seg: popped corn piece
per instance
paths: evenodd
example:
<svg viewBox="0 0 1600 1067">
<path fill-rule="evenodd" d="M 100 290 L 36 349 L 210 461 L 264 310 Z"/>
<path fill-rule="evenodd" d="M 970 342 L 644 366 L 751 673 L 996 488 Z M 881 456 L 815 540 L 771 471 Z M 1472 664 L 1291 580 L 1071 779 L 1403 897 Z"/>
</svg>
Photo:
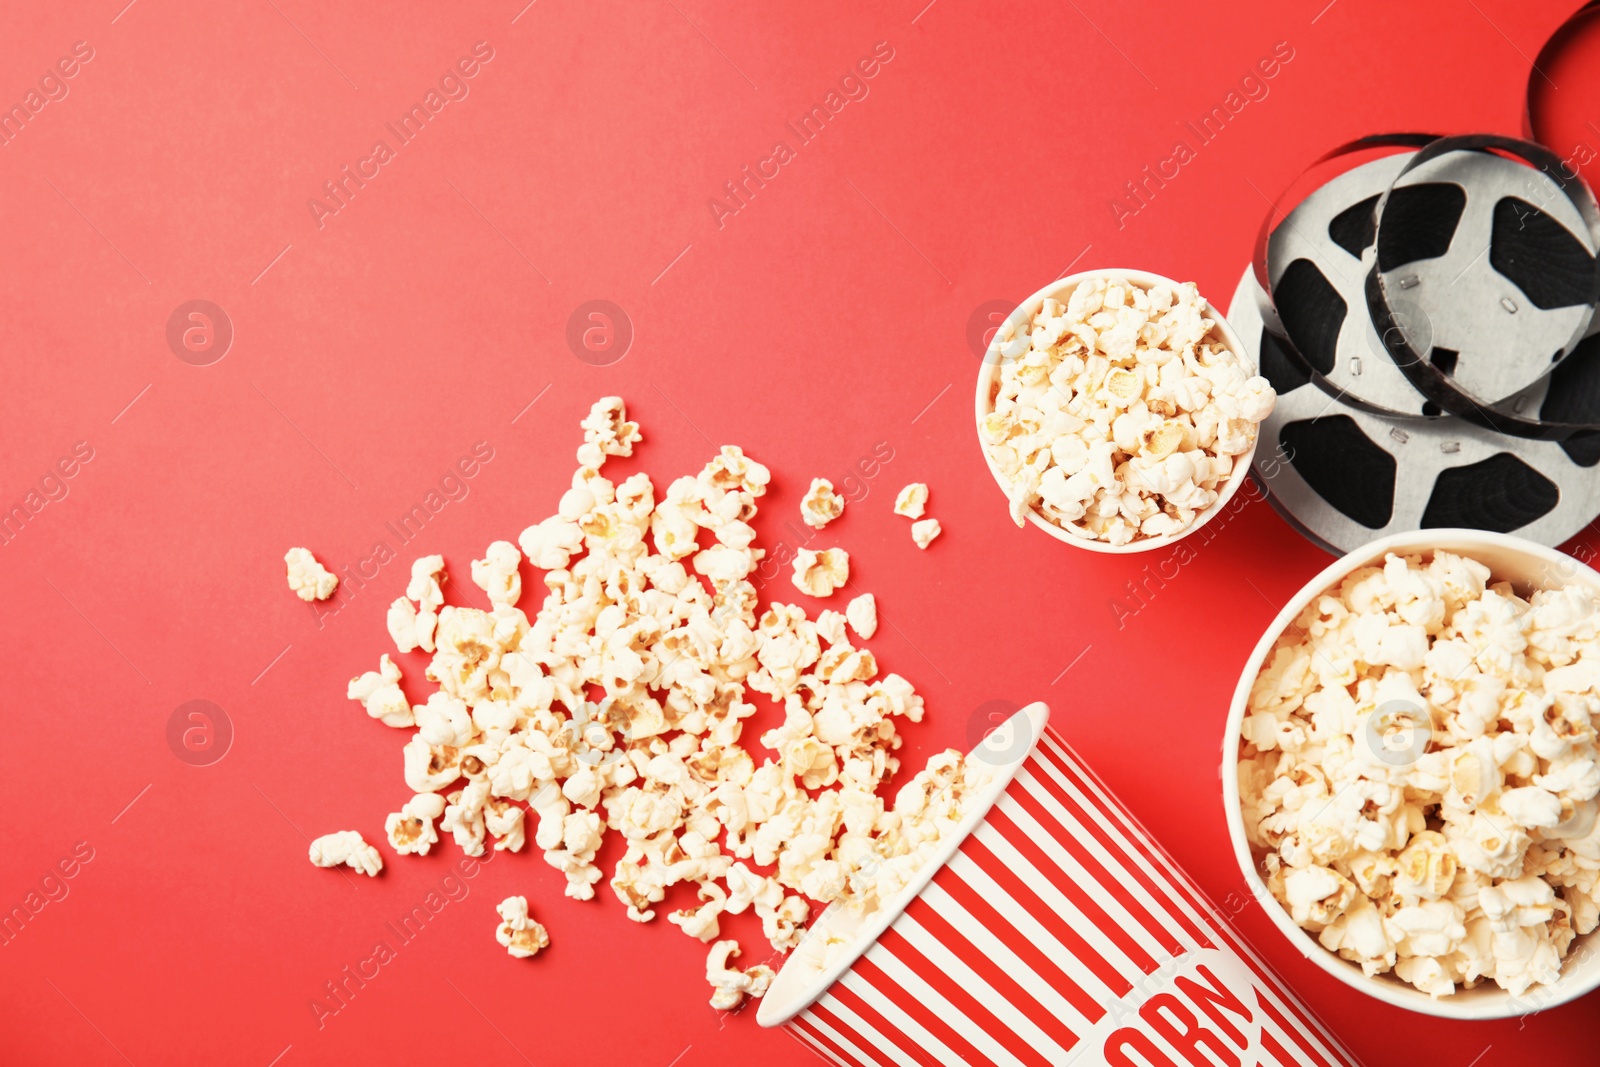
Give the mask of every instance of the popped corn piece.
<svg viewBox="0 0 1600 1067">
<path fill-rule="evenodd" d="M 638 424 L 626 421 L 625 406 L 621 397 L 609 396 L 597 400 L 581 424 L 584 431 L 584 443 L 578 450 L 577 458 L 581 468 L 598 471 L 610 456 L 631 457 L 633 445 L 642 439 Z"/>
<path fill-rule="evenodd" d="M 547 929 L 540 923 L 530 917 L 527 901 L 524 896 L 510 896 L 495 907 L 502 920 L 496 930 L 496 941 L 506 948 L 509 955 L 516 958 L 530 958 L 549 945 Z"/>
<path fill-rule="evenodd" d="M 308 602 L 326 600 L 332 595 L 338 584 L 338 577 L 327 570 L 318 562 L 310 551 L 302 547 L 293 547 L 285 555 L 289 588 L 301 599 Z"/>
<path fill-rule="evenodd" d="M 942 533 L 942 527 L 937 519 L 929 518 L 913 522 L 912 527 L 912 536 L 919 549 L 926 549 L 932 541 Z"/>
<path fill-rule="evenodd" d="M 811 486 L 801 501 L 800 508 L 803 521 L 812 528 L 820 529 L 841 515 L 845 507 L 846 500 L 834 491 L 831 481 L 823 478 L 812 479 Z"/>
<path fill-rule="evenodd" d="M 488 547 L 485 559 L 472 561 L 471 574 L 473 582 L 487 593 L 492 605 L 514 606 L 520 597 L 522 586 L 519 570 L 521 556 L 516 546 L 506 541 L 495 541 Z"/>
<path fill-rule="evenodd" d="M 897 495 L 893 507 L 895 514 L 915 519 L 923 518 L 929 493 L 927 484 L 918 482 L 909 484 L 902 488 Z"/>
<path fill-rule="evenodd" d="M 419 617 L 414 604 L 406 597 L 395 598 L 386 615 L 386 627 L 399 652 L 404 653 L 413 651 L 419 646 L 418 625 Z M 430 624 L 428 636 L 431 642 L 432 628 Z"/>
<path fill-rule="evenodd" d="M 444 798 L 435 793 L 418 793 L 398 811 L 391 813 L 386 817 L 385 830 L 390 844 L 398 854 L 427 855 L 439 838 L 433 823 L 444 813 L 446 803 Z"/>
<path fill-rule="evenodd" d="M 399 652 L 409 652 L 419 647 L 428 652 L 434 651 L 434 636 L 438 611 L 443 602 L 441 585 L 444 561 L 442 556 L 436 554 L 414 560 L 404 598 L 398 598 L 391 604 L 386 617 L 387 629 Z"/>
<path fill-rule="evenodd" d="M 360 702 L 370 716 L 391 727 L 402 728 L 414 725 L 413 710 L 398 684 L 402 677 L 400 670 L 386 653 L 381 656 L 379 670 L 366 672 L 350 681 L 347 687 L 347 698 Z"/>
<path fill-rule="evenodd" d="M 853 598 L 848 605 L 845 613 L 850 626 L 862 639 L 869 639 L 876 633 L 878 618 L 875 595 L 870 593 L 866 593 Z"/>
<path fill-rule="evenodd" d="M 319 837 L 310 843 L 309 858 L 314 865 L 326 868 L 346 865 L 359 872 L 374 877 L 383 869 L 382 857 L 375 848 L 367 843 L 357 831 L 341 831 Z"/>
<path fill-rule="evenodd" d="M 404 777 L 407 785 L 414 793 L 437 792 L 457 780 L 461 775 L 462 754 L 459 748 L 447 745 L 431 745 L 418 733 L 412 736 L 403 749 Z"/>
<path fill-rule="evenodd" d="M 799 549 L 794 560 L 792 582 L 797 589 L 817 598 L 829 597 L 837 589 L 849 581 L 849 554 L 840 547 L 818 551 Z"/>
<path fill-rule="evenodd" d="M 732 491 L 748 493 L 752 497 L 759 497 L 765 494 L 771 476 L 768 468 L 746 457 L 739 446 L 726 445 L 721 447 L 719 455 L 709 462 L 701 473 L 700 480 L 714 490 L 726 492 Z"/>
<path fill-rule="evenodd" d="M 738 1008 L 746 997 L 758 998 L 764 995 L 775 976 L 775 972 L 767 965 L 757 965 L 743 971 L 730 967 L 730 957 L 741 955 L 742 951 L 735 940 L 723 940 L 714 943 L 707 957 L 706 976 L 714 991 L 709 1003 L 714 1009 L 726 1011 Z"/>
<path fill-rule="evenodd" d="M 557 514 L 527 528 L 520 534 L 518 543 L 532 566 L 546 570 L 560 570 L 566 568 L 572 555 L 582 547 L 583 531 L 577 522 L 568 520 Z"/>
<path fill-rule="evenodd" d="M 847 644 L 848 640 L 846 632 L 847 614 L 829 609 L 819 613 L 814 625 L 817 635 L 830 646 Z"/>
<path fill-rule="evenodd" d="M 445 564 L 442 555 L 436 554 L 417 559 L 413 563 L 405 595 L 417 604 L 419 613 L 435 613 L 443 603 L 442 576 Z"/>
<path fill-rule="evenodd" d="M 484 822 L 487 833 L 494 838 L 494 850 L 499 851 L 520 852 L 526 843 L 526 808 L 507 801 L 490 798 L 484 807 Z"/>
<path fill-rule="evenodd" d="M 668 915 L 668 921 L 680 927 L 685 934 L 707 943 L 715 941 L 719 934 L 719 916 L 726 906 L 727 894 L 714 880 L 700 883 L 698 894 L 701 904 L 700 908 L 679 910 Z"/>
</svg>

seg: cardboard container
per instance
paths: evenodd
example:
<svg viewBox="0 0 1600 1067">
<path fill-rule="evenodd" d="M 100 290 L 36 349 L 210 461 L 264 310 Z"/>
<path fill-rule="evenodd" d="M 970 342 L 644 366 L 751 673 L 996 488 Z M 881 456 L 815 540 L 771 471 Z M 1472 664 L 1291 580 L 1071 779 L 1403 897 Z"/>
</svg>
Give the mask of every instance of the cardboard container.
<svg viewBox="0 0 1600 1067">
<path fill-rule="evenodd" d="M 1011 343 L 1001 342 L 998 331 L 985 353 L 978 374 L 975 397 L 975 413 L 980 449 L 993 478 L 1008 498 L 1011 484 L 995 464 L 982 440 L 982 422 L 993 409 L 1000 382 L 1000 373 L 1004 363 L 1020 357 L 1027 349 L 1027 325 L 1049 297 L 1066 304 L 1079 284 L 1097 278 L 1127 282 L 1147 289 L 1161 284 L 1175 290 L 1182 283 L 1153 273 L 1128 269 L 1102 269 L 1079 272 L 1053 281 L 1030 296 L 1006 318 L 1017 327 L 1017 335 Z M 1129 554 L 1165 548 L 1190 535 L 1221 512 L 1247 479 L 1260 435 L 1248 451 L 1234 457 L 1234 466 L 1226 481 L 1219 486 L 1217 500 L 1197 514 L 1190 526 L 1173 535 L 1141 538 L 1121 546 L 1070 532 L 1031 507 L 1025 515 L 1031 524 L 1057 540 L 1091 551 L 1112 554 Z M 1255 359 L 1216 305 L 1209 305 L 1210 317 L 1216 322 L 1212 338 L 1223 342 L 1251 375 L 1257 373 Z"/>
<path fill-rule="evenodd" d="M 783 1025 L 831 1062 L 856 1067 L 955 1065 L 1185 1065 L 1214 1062 L 1331 1067 L 1354 1062 L 1251 949 L 1213 912 L 1196 889 L 1054 733 L 1045 730 L 1048 710 L 1038 702 L 1019 711 L 972 754 L 996 764 L 996 775 L 941 851 L 899 895 L 863 921 L 832 905 L 807 934 L 845 942 L 822 970 L 798 951 L 791 956 L 761 1004 L 757 1018 L 765 1026 Z"/>
<path fill-rule="evenodd" d="M 1399 533 L 1378 539 L 1330 564 L 1288 601 L 1264 633 L 1240 675 L 1224 734 L 1222 772 L 1225 811 L 1237 861 L 1254 895 L 1290 944 L 1327 973 L 1355 990 L 1394 1006 L 1443 1018 L 1479 1020 L 1525 1016 L 1581 997 L 1600 987 L 1600 929 L 1575 937 L 1556 983 L 1536 986 L 1516 997 L 1490 980 L 1437 999 L 1389 974 L 1368 977 L 1359 966 L 1324 948 L 1313 934 L 1297 926 L 1266 885 L 1258 866 L 1261 850 L 1252 848 L 1242 812 L 1239 773 L 1241 731 L 1254 682 L 1277 640 L 1313 600 L 1340 585 L 1351 573 L 1367 565 L 1381 566 L 1389 553 L 1430 555 L 1442 550 L 1469 557 L 1490 568 L 1492 581 L 1509 581 L 1521 596 L 1538 589 L 1583 586 L 1600 596 L 1600 574 L 1562 551 L 1510 535 L 1478 530 L 1440 528 Z M 1414 761 L 1415 757 L 1401 753 L 1399 759 Z"/>
</svg>

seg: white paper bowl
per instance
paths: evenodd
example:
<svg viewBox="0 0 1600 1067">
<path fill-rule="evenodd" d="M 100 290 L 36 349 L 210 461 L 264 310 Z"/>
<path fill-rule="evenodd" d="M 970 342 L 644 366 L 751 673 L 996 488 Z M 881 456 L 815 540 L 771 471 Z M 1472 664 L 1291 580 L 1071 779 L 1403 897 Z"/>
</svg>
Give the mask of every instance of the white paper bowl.
<svg viewBox="0 0 1600 1067">
<path fill-rule="evenodd" d="M 1282 934 L 1309 959 L 1344 984 L 1394 1006 L 1438 1017 L 1483 1020 L 1524 1015 L 1570 1001 L 1600 986 L 1600 930 L 1574 940 L 1558 981 L 1550 987 L 1534 987 L 1518 998 L 1489 981 L 1438 1000 L 1389 974 L 1367 977 L 1359 966 L 1322 947 L 1313 934 L 1298 927 L 1281 904 L 1271 894 L 1260 874 L 1246 834 L 1241 806 L 1238 771 L 1240 733 L 1252 685 L 1278 637 L 1313 599 L 1365 565 L 1380 563 L 1388 552 L 1409 553 L 1443 550 L 1474 558 L 1490 568 L 1494 580 L 1508 580 L 1524 595 L 1535 589 L 1577 583 L 1600 591 L 1600 574 L 1560 551 L 1507 535 L 1467 529 L 1435 529 L 1402 533 L 1379 539 L 1331 564 L 1310 581 L 1282 608 L 1255 648 L 1240 677 L 1225 729 L 1222 770 L 1225 811 L 1236 858 L 1252 891 Z"/>
<path fill-rule="evenodd" d="M 1187 1015 L 1179 1034 L 1199 1025 L 1245 1063 L 1266 1067 L 1316 1063 L 1343 1067 L 1354 1062 L 1226 924 L 1046 724 L 1047 708 L 1037 703 L 1019 710 L 972 753 L 996 768 L 992 783 L 969 801 L 963 821 L 899 894 L 864 919 L 834 904 L 818 916 L 761 1001 L 756 1017 L 763 1026 L 781 1026 L 830 1062 L 851 1067 L 909 1065 L 1039 1067 L 1120 1062 L 1185 1062 L 1161 1030 Z M 820 962 L 807 951 L 822 941 L 837 941 L 836 954 Z M 1228 1004 L 1228 1019 L 1218 1022 L 1218 1004 Z"/>
<path fill-rule="evenodd" d="M 1071 533 L 1030 507 L 1027 520 L 1055 539 L 1091 551 L 1113 554 L 1129 554 L 1165 548 L 1194 533 L 1224 508 L 1247 478 L 1256 445 L 1235 458 L 1234 466 L 1213 504 L 1197 514 L 1194 521 L 1183 531 L 1169 536 L 1141 538 L 1122 546 Z M 1041 308 L 1045 299 L 1052 297 L 1065 304 L 1079 283 L 1092 278 L 1120 279 L 1147 288 L 1161 284 L 1177 289 L 1179 282 L 1156 274 L 1129 269 L 1104 269 L 1071 274 L 1038 290 L 1012 312 L 1007 321 L 1026 322 Z M 1002 362 L 998 333 L 984 355 L 978 378 L 975 399 L 975 412 L 980 447 L 991 475 L 1009 500 L 1009 482 L 995 466 L 982 439 L 981 428 L 984 417 L 992 410 Z M 1216 326 L 1213 332 L 1253 375 L 1257 372 L 1255 363 L 1218 307 L 1207 301 Z"/>
</svg>

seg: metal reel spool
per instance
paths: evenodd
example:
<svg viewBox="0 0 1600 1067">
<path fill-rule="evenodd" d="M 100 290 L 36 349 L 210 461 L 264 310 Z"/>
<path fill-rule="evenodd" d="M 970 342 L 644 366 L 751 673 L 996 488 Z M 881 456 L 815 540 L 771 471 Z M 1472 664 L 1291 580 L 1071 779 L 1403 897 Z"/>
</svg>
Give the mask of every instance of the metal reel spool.
<svg viewBox="0 0 1600 1067">
<path fill-rule="evenodd" d="M 1386 534 L 1422 528 L 1460 526 L 1509 532 L 1554 546 L 1576 535 L 1600 510 L 1600 480 L 1592 468 L 1600 449 L 1585 467 L 1558 443 L 1504 436 L 1449 415 L 1427 420 L 1389 418 L 1343 403 L 1316 386 L 1264 327 L 1256 301 L 1263 296 L 1251 270 L 1246 270 L 1233 297 L 1227 317 L 1279 394 L 1276 409 L 1262 426 L 1254 472 L 1274 507 L 1305 536 L 1327 550 L 1340 555 Z"/>
</svg>

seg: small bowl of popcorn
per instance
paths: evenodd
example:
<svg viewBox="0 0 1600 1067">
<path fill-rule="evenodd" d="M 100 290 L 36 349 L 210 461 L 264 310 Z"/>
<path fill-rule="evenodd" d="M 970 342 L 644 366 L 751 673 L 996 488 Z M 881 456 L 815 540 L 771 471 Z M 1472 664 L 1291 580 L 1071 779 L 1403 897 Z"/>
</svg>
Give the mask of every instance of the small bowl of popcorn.
<svg viewBox="0 0 1600 1067">
<path fill-rule="evenodd" d="M 1600 987 L 1600 822 L 1596 818 L 1600 781 L 1600 574 L 1556 550 L 1495 532 L 1435 529 L 1382 538 L 1329 566 L 1287 603 L 1259 642 L 1241 676 L 1224 736 L 1224 801 L 1236 857 L 1253 892 L 1285 935 L 1334 978 L 1392 1005 L 1441 1017 L 1477 1020 L 1518 1016 L 1566 1002 Z"/>
<path fill-rule="evenodd" d="M 1057 539 L 1099 552 L 1128 553 L 1158 549 L 1190 534 L 1222 509 L 1246 478 L 1256 445 L 1258 424 L 1271 412 L 1276 394 L 1259 374 L 1232 328 L 1190 284 L 1131 269 L 1076 273 L 1045 286 L 1021 304 L 997 331 L 984 356 L 976 391 L 977 432 L 989 469 L 1009 501 L 1011 516 L 1020 528 L 1028 521 Z"/>
</svg>

